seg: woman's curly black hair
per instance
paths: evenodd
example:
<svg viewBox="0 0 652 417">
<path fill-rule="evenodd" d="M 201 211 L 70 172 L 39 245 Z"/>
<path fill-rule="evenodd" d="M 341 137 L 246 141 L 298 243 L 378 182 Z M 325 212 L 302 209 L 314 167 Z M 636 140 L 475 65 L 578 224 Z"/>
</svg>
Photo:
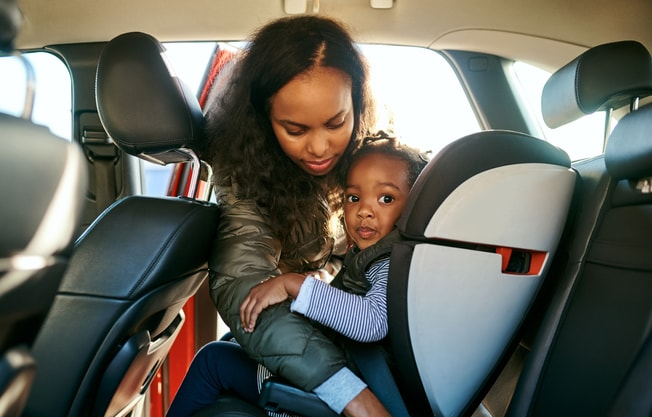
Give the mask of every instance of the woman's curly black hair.
<svg viewBox="0 0 652 417">
<path fill-rule="evenodd" d="M 350 155 L 374 124 L 374 110 L 370 90 L 367 64 L 347 30 L 342 24 L 332 19 L 313 15 L 302 15 L 275 20 L 259 29 L 230 69 L 224 88 L 209 99 L 206 112 L 207 135 L 209 139 L 208 158 L 212 163 L 216 186 L 237 182 L 239 198 L 252 199 L 269 212 L 271 226 L 285 249 L 294 247 L 301 242 L 287 242 L 298 222 L 313 221 L 316 232 L 329 233 L 328 221 L 336 207 L 325 207 L 324 202 L 334 203 L 340 188 L 338 177 L 348 166 Z M 338 69 L 351 78 L 354 126 L 349 146 L 333 172 L 323 177 L 312 176 L 301 169 L 284 154 L 273 131 L 270 119 L 270 99 L 286 84 L 298 75 L 306 72 L 318 65 Z"/>
</svg>

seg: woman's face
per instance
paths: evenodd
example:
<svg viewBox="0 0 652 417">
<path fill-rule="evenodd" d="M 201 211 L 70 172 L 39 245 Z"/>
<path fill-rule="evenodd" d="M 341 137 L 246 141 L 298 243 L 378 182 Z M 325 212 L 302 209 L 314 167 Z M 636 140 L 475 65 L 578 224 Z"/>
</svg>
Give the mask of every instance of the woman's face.
<svg viewBox="0 0 652 417">
<path fill-rule="evenodd" d="M 346 150 L 351 138 L 354 122 L 351 80 L 344 72 L 328 67 L 316 67 L 297 76 L 280 89 L 271 99 L 270 117 L 273 130 L 280 145 L 287 156 L 304 171 L 315 176 L 322 176 L 331 172 Z"/>
</svg>

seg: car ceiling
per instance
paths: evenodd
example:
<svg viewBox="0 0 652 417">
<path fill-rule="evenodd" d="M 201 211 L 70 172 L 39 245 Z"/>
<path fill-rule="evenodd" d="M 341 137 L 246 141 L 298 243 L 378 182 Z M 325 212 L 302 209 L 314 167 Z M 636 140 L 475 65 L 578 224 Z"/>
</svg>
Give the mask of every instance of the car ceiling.
<svg viewBox="0 0 652 417">
<path fill-rule="evenodd" d="M 415 45 L 437 49 L 458 49 L 492 53 L 537 64 L 551 71 L 567 62 L 587 48 L 606 42 L 628 39 L 638 40 L 652 51 L 652 0 L 629 0 L 621 2 L 610 0 L 394 0 L 392 9 L 372 9 L 369 0 L 307 0 L 307 11 L 340 18 L 351 28 L 355 38 L 361 42 Z M 17 0 L 24 14 L 24 23 L 16 43 L 19 48 L 35 48 L 51 44 L 105 41 L 123 32 L 140 31 L 149 33 L 163 41 L 200 40 L 242 40 L 255 28 L 273 18 L 285 16 L 283 0 Z"/>
</svg>

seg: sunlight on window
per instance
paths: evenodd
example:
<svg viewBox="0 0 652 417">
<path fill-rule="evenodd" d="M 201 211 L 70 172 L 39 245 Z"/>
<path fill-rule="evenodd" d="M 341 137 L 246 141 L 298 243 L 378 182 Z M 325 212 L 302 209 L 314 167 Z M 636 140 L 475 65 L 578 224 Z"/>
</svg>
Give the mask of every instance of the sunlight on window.
<svg viewBox="0 0 652 417">
<path fill-rule="evenodd" d="M 12 57 L 4 57 L 0 58 L 0 73 L 3 75 L 0 78 L 0 91 L 3 91 L 0 95 L 0 111 L 18 117 L 22 114 L 26 96 L 26 69 L 19 58 L 11 56 Z"/>
<path fill-rule="evenodd" d="M 71 98 L 72 92 L 70 74 L 65 64 L 54 54 L 46 52 L 31 52 L 24 55 L 33 67 L 35 78 L 35 96 L 32 117 L 34 123 L 48 126 L 53 134 L 70 140 L 72 136 L 72 125 Z M 22 113 L 25 101 L 26 83 L 26 71 L 21 60 L 15 57 L 2 57 L 0 61 L 0 71 L 2 78 L 0 89 L 0 110 L 19 117 Z"/>
<path fill-rule="evenodd" d="M 199 95 L 199 88 L 210 59 L 212 53 L 215 47 L 215 42 L 184 42 L 182 43 L 167 43 L 164 45 L 166 49 L 165 55 L 170 61 L 177 76 L 184 81 L 192 91 Z"/>
<path fill-rule="evenodd" d="M 452 141 L 480 129 L 478 122 L 457 77 L 448 63 L 440 54 L 425 48 L 366 44 L 360 46 L 370 64 L 372 88 L 376 97 L 381 114 L 379 127 L 392 130 L 408 143 L 421 149 L 435 153 Z M 33 117 L 34 122 L 48 126 L 54 134 L 68 139 L 72 137 L 71 97 L 72 93 L 70 75 L 66 66 L 57 56 L 47 52 L 33 52 L 25 54 L 35 69 L 36 79 L 36 93 Z M 214 42 L 165 43 L 167 57 L 176 75 L 186 83 L 193 92 L 199 92 L 205 71 L 215 46 Z M 19 60 L 15 58 L 2 58 L 0 62 L 0 71 L 3 75 L 2 94 L 0 98 L 0 110 L 20 115 L 24 101 L 25 83 L 25 73 Z M 144 162 L 146 194 L 159 195 L 166 193 L 170 167 L 163 167 Z"/>
<path fill-rule="evenodd" d="M 407 142 L 423 150 L 437 151 L 452 141 L 473 132 L 480 130 L 479 124 L 458 79 L 449 64 L 440 54 L 425 48 L 371 44 L 361 44 L 360 48 L 366 57 L 370 66 L 372 89 L 377 100 L 380 115 L 379 127 L 386 129 L 390 127 Z M 179 77 L 183 79 L 194 91 L 198 91 L 210 53 L 214 47 L 214 43 L 166 43 L 166 54 Z M 243 46 L 237 42 L 228 44 L 232 47 Z"/>
<path fill-rule="evenodd" d="M 393 125 L 395 133 L 403 138 L 406 142 L 423 150 L 435 153 L 452 141 L 479 130 L 480 126 L 457 77 L 449 64 L 440 54 L 426 48 L 380 45 L 361 45 L 361 49 L 367 58 L 370 66 L 372 87 L 380 108 L 381 114 L 386 119 L 385 123 Z"/>
<path fill-rule="evenodd" d="M 435 153 L 452 141 L 480 129 L 478 122 L 459 81 L 447 61 L 438 53 L 424 48 L 366 44 L 360 46 L 370 65 L 372 89 L 377 100 L 380 113 L 379 128 L 392 128 L 395 133 L 408 143 L 421 149 Z M 192 43 L 165 43 L 166 55 L 176 73 L 193 91 L 198 92 L 215 43 L 209 42 Z M 145 171 L 147 175 L 145 190 L 146 194 L 162 194 L 165 190 L 170 168 L 145 163 Z M 231 46 L 240 45 L 232 42 Z"/>
</svg>

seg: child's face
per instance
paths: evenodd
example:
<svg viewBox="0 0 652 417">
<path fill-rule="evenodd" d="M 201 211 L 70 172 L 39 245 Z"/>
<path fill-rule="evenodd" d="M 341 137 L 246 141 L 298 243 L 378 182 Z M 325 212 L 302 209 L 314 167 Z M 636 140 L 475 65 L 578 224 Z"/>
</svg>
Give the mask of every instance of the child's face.
<svg viewBox="0 0 652 417">
<path fill-rule="evenodd" d="M 325 67 L 316 67 L 292 79 L 271 98 L 270 122 L 278 141 L 285 154 L 304 171 L 315 176 L 323 176 L 332 171 L 348 147 L 354 126 L 354 118 L 351 81 L 346 74 L 336 69 Z"/>
<path fill-rule="evenodd" d="M 364 249 L 374 244 L 391 231 L 399 217 L 406 202 L 410 189 L 408 181 L 407 164 L 403 160 L 387 155 L 378 153 L 367 155 L 354 162 L 348 173 L 345 192 L 346 199 L 344 210 L 345 223 L 348 234 L 353 241 L 360 249 Z"/>
</svg>

